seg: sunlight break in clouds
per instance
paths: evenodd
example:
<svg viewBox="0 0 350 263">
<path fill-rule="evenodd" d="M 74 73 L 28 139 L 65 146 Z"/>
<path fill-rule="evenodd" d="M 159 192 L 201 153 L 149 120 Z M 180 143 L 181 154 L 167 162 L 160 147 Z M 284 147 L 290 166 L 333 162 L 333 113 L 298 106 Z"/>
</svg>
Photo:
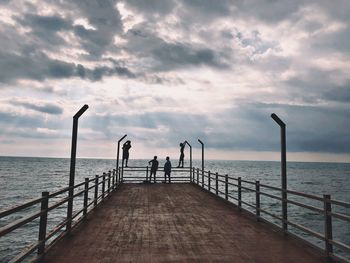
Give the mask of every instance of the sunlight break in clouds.
<svg viewBox="0 0 350 263">
<path fill-rule="evenodd" d="M 207 158 L 279 160 L 279 130 L 269 116 L 273 111 L 287 123 L 287 146 L 289 160 L 312 161 L 349 161 L 350 151 L 349 123 L 350 81 L 348 76 L 350 61 L 350 4 L 346 1 L 261 1 L 186 1 L 182 0 L 112 1 L 38 1 L 17 0 L 13 1 L 0 1 L 0 116 L 1 128 L 0 139 L 1 155 L 52 156 L 69 156 L 72 116 L 84 103 L 90 106 L 79 122 L 78 156 L 114 158 L 117 139 L 126 133 L 133 143 L 132 157 L 147 158 L 156 154 L 178 158 L 178 143 L 186 139 L 193 144 L 195 158 L 200 154 L 197 139 L 201 138 L 206 144 Z"/>
</svg>

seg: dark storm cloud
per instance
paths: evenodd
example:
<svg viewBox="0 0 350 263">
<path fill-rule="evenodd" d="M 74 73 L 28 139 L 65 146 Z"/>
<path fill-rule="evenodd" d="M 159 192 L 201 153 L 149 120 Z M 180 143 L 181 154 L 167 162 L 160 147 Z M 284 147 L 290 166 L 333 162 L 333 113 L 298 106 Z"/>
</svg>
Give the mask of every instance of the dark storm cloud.
<svg viewBox="0 0 350 263">
<path fill-rule="evenodd" d="M 31 103 L 25 102 L 13 102 L 12 104 L 17 106 L 21 106 L 25 108 L 40 112 L 55 115 L 59 115 L 63 113 L 63 108 L 51 103 L 47 103 L 43 105 L 39 105 Z"/>
<path fill-rule="evenodd" d="M 58 79 L 75 77 L 86 78 L 95 81 L 100 80 L 105 76 L 111 76 L 115 75 L 130 78 L 135 78 L 135 74 L 125 67 L 115 65 L 111 67 L 103 66 L 98 66 L 93 69 L 89 69 L 79 64 L 69 63 L 59 60 L 51 59 L 43 53 L 36 53 L 20 55 L 0 52 L 0 68 L 2 69 L 0 72 L 0 83 L 10 83 L 20 79 L 44 80 L 50 78 Z"/>
<path fill-rule="evenodd" d="M 330 101 L 337 102 L 345 102 L 350 101 L 350 81 L 347 76 L 344 80 L 345 84 L 340 86 L 334 83 L 334 79 L 344 74 L 342 70 L 334 69 L 330 70 L 326 70 L 317 68 L 309 68 L 304 71 L 297 76 L 294 76 L 281 83 L 281 86 L 283 86 L 285 91 L 292 97 L 298 98 L 306 102 L 315 103 L 320 100 Z"/>
<path fill-rule="evenodd" d="M 34 128 L 39 126 L 40 127 L 43 123 L 43 122 L 42 118 L 35 117 L 24 115 L 20 115 L 18 114 L 1 111 L 0 112 L 0 123 L 2 123 L 3 127 L 8 127 L 13 126 Z"/>
<path fill-rule="evenodd" d="M 94 29 L 88 29 L 78 25 L 74 27 L 74 32 L 80 39 L 82 47 L 89 53 L 89 59 L 100 59 L 103 54 L 113 45 L 115 35 L 122 34 L 123 26 L 120 14 L 116 6 L 117 1 L 108 0 L 106 1 L 92 1 L 76 0 L 74 1 L 52 1 L 53 4 L 65 9 L 74 10 L 78 18 L 85 18 Z"/>
<path fill-rule="evenodd" d="M 71 22 L 63 18 L 58 15 L 54 16 L 55 15 L 47 16 L 43 16 L 31 14 L 26 14 L 22 17 L 17 17 L 17 22 L 18 20 L 22 26 L 34 28 L 32 29 L 37 30 L 38 30 L 42 29 L 46 31 L 50 31 L 54 32 L 63 30 L 67 30 L 71 28 L 72 27 Z"/>
<path fill-rule="evenodd" d="M 320 36 L 313 39 L 312 38 L 311 44 L 313 49 L 314 48 L 320 50 L 332 51 L 336 50 L 345 54 L 350 55 L 350 28 L 348 24 L 346 27 L 342 29 L 335 32 L 331 32 L 323 34 Z M 350 13 L 350 8 L 349 11 Z"/>
<path fill-rule="evenodd" d="M 331 89 L 331 90 L 324 92 L 323 97 L 323 98 L 327 100 L 340 102 L 349 103 L 350 101 L 350 83 L 349 81 L 348 85 L 341 87 L 336 87 Z"/>
<path fill-rule="evenodd" d="M 32 54 L 22 55 L 7 53 L 0 51 L 0 68 L 2 69 L 0 72 L 0 82 L 10 82 L 19 79 L 26 79 L 42 80 L 46 78 L 65 78 L 74 76 L 75 66 L 71 63 L 67 63 L 62 61 L 49 59 L 45 54 L 41 53 L 36 53 Z"/>
<path fill-rule="evenodd" d="M 128 5 L 127 6 L 136 11 L 139 13 L 140 12 L 150 15 L 165 15 L 171 13 L 177 5 L 177 2 L 173 0 L 166 1 L 162 0 L 146 0 L 142 1 L 136 0 L 128 0 L 124 2 Z"/>
<path fill-rule="evenodd" d="M 224 54 L 221 54 L 220 52 L 201 45 L 194 45 L 189 43 L 171 42 L 167 42 L 155 35 L 151 32 L 139 25 L 139 27 L 129 31 L 126 36 L 128 40 L 128 43 L 126 48 L 130 53 L 139 55 L 138 57 L 146 59 L 151 59 L 152 63 L 150 66 L 151 69 L 157 71 L 169 71 L 184 67 L 207 66 L 219 69 L 226 69 L 230 67 L 225 60 Z"/>
<path fill-rule="evenodd" d="M 2 135 L 6 135 L 10 138 L 35 138 L 40 139 L 45 138 L 49 138 L 53 139 L 65 137 L 70 138 L 70 133 L 67 134 L 64 130 L 70 129 L 70 122 L 68 123 L 60 121 L 57 121 L 58 114 L 53 114 L 53 119 L 46 119 L 39 115 L 21 114 L 10 112 L 0 111 L 0 124 L 2 128 L 1 133 Z M 55 109 L 51 104 L 41 107 L 36 107 L 29 103 L 27 106 L 25 102 L 22 106 L 27 107 L 40 112 L 46 112 L 59 111 L 59 109 Z M 53 134 L 45 133 L 45 129 L 47 129 L 50 131 L 55 131 Z M 41 132 L 39 128 L 43 128 L 44 132 Z"/>
</svg>

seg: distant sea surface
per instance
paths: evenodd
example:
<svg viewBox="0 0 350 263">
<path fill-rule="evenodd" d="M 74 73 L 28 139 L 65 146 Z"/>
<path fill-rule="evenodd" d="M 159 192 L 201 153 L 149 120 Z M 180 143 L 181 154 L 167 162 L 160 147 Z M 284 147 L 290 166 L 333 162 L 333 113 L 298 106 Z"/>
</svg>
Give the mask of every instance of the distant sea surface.
<svg viewBox="0 0 350 263">
<path fill-rule="evenodd" d="M 68 186 L 69 176 L 70 158 L 43 158 L 21 157 L 0 157 L 0 212 L 17 204 L 21 204 L 30 199 L 40 197 L 43 191 L 51 192 Z M 320 196 L 324 194 L 330 194 L 333 199 L 350 202 L 350 163 L 322 163 L 288 162 L 287 168 L 288 178 L 288 189 Z M 279 162 L 247 161 L 206 160 L 204 169 L 252 181 L 258 180 L 263 184 L 280 187 L 281 183 Z M 0 262 L 6 262 L 12 257 L 16 255 L 18 251 L 32 242 L 37 238 L 37 222 L 33 222 L 0 239 Z M 81 182 L 87 177 L 91 178 L 113 169 L 115 165 L 115 160 L 105 159 L 77 159 L 75 183 Z M 288 209 L 291 213 L 290 217 L 299 223 L 323 233 L 323 219 L 313 213 L 305 212 L 299 208 L 294 206 Z M 334 236 L 350 246 L 350 223 L 345 224 L 334 222 L 338 229 L 334 229 Z M 276 206 L 276 212 L 280 211 L 279 203 L 262 198 L 262 206 L 273 210 Z M 66 208 L 64 207 L 48 219 L 54 222 L 59 222 L 65 216 Z M 147 166 L 149 160 L 134 160 L 130 159 L 129 166 Z M 21 218 L 21 214 L 13 217 L 0 219 L 0 227 L 15 219 Z M 193 160 L 193 167 L 201 167 L 200 160 Z M 248 193 L 243 193 L 243 198 L 252 199 L 255 197 Z M 339 210 L 343 213 L 349 214 L 349 210 Z M 164 165 L 164 161 L 160 161 L 160 168 Z M 317 245 L 323 246 L 321 242 L 315 241 Z M 177 162 L 173 160 L 173 166 L 176 166 Z M 231 194 L 236 194 L 233 188 Z M 189 166 L 188 159 L 185 165 Z"/>
</svg>

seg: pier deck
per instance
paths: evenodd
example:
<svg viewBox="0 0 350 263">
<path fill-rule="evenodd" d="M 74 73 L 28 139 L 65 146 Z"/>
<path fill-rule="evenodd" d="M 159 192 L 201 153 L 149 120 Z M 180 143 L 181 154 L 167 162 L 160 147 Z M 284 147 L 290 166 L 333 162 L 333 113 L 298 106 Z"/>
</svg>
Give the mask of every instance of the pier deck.
<svg viewBox="0 0 350 263">
<path fill-rule="evenodd" d="M 123 184 L 116 192 L 89 215 L 88 219 L 72 232 L 71 236 L 65 238 L 50 250 L 46 258 L 46 262 L 192 262 L 287 262 L 293 262 L 297 263 L 306 262 L 326 262 L 325 258 L 317 251 L 288 237 L 274 231 L 265 223 L 257 222 L 250 216 L 233 208 L 221 200 L 191 184 L 158 184 L 154 185 L 138 184 Z"/>
</svg>

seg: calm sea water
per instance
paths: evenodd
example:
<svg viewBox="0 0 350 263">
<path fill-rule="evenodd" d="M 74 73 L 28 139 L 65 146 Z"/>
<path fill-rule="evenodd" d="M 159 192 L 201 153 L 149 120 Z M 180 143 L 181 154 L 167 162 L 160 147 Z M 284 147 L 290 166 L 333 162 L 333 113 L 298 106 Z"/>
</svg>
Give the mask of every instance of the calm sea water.
<svg viewBox="0 0 350 263">
<path fill-rule="evenodd" d="M 68 185 L 70 160 L 65 158 L 34 158 L 12 157 L 0 157 L 0 212 L 14 205 L 20 204 L 30 199 L 40 197 L 43 191 L 53 192 Z M 317 195 L 330 194 L 333 199 L 350 202 L 350 164 L 338 163 L 311 163 L 289 162 L 287 166 L 288 170 L 288 189 Z M 280 164 L 276 162 L 252 161 L 241 161 L 207 160 L 204 169 L 252 181 L 259 180 L 261 183 L 279 187 L 281 183 L 280 174 Z M 0 262 L 6 262 L 21 250 L 37 239 L 38 231 L 38 219 L 0 239 Z M 101 174 L 115 167 L 115 160 L 97 159 L 78 159 L 76 165 L 76 183 L 81 182 L 87 177 L 92 178 L 97 174 Z M 289 204 L 288 209 L 289 219 L 312 229 L 323 234 L 323 217 L 313 212 Z M 350 224 L 338 220 L 334 220 L 333 234 L 336 239 L 350 246 Z M 261 196 L 261 208 L 275 212 L 276 214 L 280 213 L 280 202 Z M 66 206 L 63 206 L 50 214 L 48 220 L 51 227 L 63 220 L 66 212 Z M 0 219 L 0 227 L 33 211 L 28 209 L 21 213 Z M 129 166 L 146 166 L 148 160 L 129 160 Z M 243 190 L 243 199 L 254 203 L 255 195 Z M 291 229 L 295 233 L 303 236 L 317 245 L 324 246 L 321 242 L 295 230 Z M 336 208 L 336 211 L 350 215 L 349 209 Z M 307 203 L 322 208 L 322 203 L 307 201 Z M 196 160 L 192 163 L 194 167 L 201 167 L 200 161 Z M 234 188 L 230 188 L 229 192 L 233 195 L 238 194 Z M 293 200 L 306 202 L 304 200 L 293 196 Z M 164 165 L 160 161 L 160 166 Z"/>
</svg>

